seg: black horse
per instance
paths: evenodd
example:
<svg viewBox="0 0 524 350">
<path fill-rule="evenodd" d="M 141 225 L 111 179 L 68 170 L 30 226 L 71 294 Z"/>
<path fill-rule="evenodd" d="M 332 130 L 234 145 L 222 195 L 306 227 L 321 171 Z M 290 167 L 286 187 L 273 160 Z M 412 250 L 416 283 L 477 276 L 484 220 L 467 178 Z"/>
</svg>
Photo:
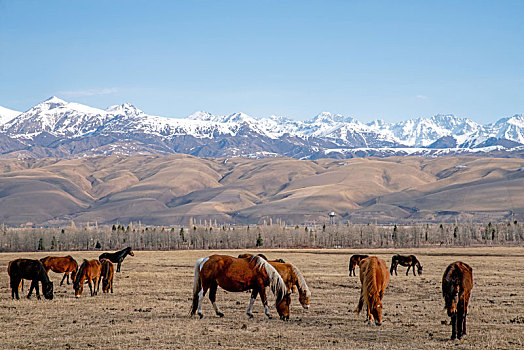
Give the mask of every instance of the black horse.
<svg viewBox="0 0 524 350">
<path fill-rule="evenodd" d="M 390 270 L 390 272 L 391 276 L 392 275 L 394 271 L 396 276 L 397 274 L 397 267 L 399 264 L 403 266 L 407 266 L 408 268 L 406 272 L 406 277 L 408 274 L 411 267 L 413 272 L 414 277 L 416 274 L 415 270 L 415 266 L 417 267 L 417 271 L 420 276 L 422 273 L 423 268 L 419 261 L 418 260 L 415 255 L 404 256 L 397 254 L 392 257 L 392 262 Z"/>
<path fill-rule="evenodd" d="M 355 272 L 356 266 L 359 266 L 360 261 L 368 257 L 368 255 L 363 255 L 355 254 L 350 257 L 349 264 L 349 276 L 356 276 Z"/>
<path fill-rule="evenodd" d="M 121 250 L 114 253 L 104 253 L 99 256 L 99 260 L 105 259 L 109 259 L 112 263 L 117 263 L 117 272 L 121 272 L 120 271 L 121 264 L 127 255 L 134 256 L 134 254 L 131 247 L 128 247 L 122 250 Z"/>
<path fill-rule="evenodd" d="M 10 261 L 8 265 L 8 273 L 10 277 L 10 285 L 12 293 L 12 298 L 19 299 L 19 287 L 22 279 L 32 280 L 27 298 L 30 299 L 33 289 L 36 289 L 37 298 L 40 299 L 39 286 L 38 282 L 42 282 L 42 291 L 46 299 L 53 300 L 53 282 L 50 281 L 48 276 L 42 263 L 40 260 L 26 259 L 15 259 L 17 260 Z"/>
</svg>

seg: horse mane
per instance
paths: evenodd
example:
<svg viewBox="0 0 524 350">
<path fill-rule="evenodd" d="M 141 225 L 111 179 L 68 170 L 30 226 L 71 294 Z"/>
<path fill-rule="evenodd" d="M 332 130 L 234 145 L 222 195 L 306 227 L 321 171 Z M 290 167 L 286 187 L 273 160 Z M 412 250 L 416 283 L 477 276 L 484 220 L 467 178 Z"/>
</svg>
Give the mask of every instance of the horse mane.
<svg viewBox="0 0 524 350">
<path fill-rule="evenodd" d="M 297 286 L 299 290 L 299 292 L 305 292 L 306 296 L 309 297 L 311 296 L 311 293 L 303 276 L 299 270 L 292 264 L 290 264 L 293 272 L 296 276 L 297 280 Z"/>
<path fill-rule="evenodd" d="M 268 276 L 270 281 L 270 286 L 273 293 L 276 297 L 276 304 L 278 305 L 283 299 L 287 293 L 287 289 L 285 283 L 280 275 L 274 267 L 269 264 L 266 260 L 259 256 L 254 256 L 249 259 L 255 263 L 255 267 L 260 270 L 264 269 Z"/>
<path fill-rule="evenodd" d="M 78 270 L 75 281 L 74 280 L 74 285 L 78 285 L 80 282 L 81 276 L 82 276 L 88 262 L 87 259 L 83 259 L 83 262 Z"/>
<path fill-rule="evenodd" d="M 40 262 L 39 267 L 39 274 L 42 279 L 42 281 L 46 284 L 50 283 L 50 280 L 47 274 L 42 262 L 40 260 L 36 260 Z"/>
<path fill-rule="evenodd" d="M 380 303 L 380 299 L 376 282 L 376 274 L 380 271 L 377 271 L 378 263 L 371 263 L 375 260 L 370 260 L 370 262 L 367 266 L 364 277 L 363 285 L 365 294 L 368 294 L 370 307 L 373 308 Z"/>
</svg>

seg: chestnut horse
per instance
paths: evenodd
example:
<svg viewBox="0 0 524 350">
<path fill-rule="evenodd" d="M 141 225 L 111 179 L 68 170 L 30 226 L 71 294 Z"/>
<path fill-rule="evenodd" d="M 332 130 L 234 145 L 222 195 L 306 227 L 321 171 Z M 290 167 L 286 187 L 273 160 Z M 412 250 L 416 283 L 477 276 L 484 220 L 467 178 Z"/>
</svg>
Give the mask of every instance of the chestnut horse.
<svg viewBox="0 0 524 350">
<path fill-rule="evenodd" d="M 42 291 L 46 299 L 53 300 L 53 282 L 51 282 L 42 264 L 39 260 L 27 259 L 17 259 L 9 262 L 7 271 L 10 277 L 10 285 L 12 293 L 12 298 L 19 299 L 19 288 L 23 279 L 27 279 L 32 281 L 27 298 L 29 299 L 34 288 L 36 291 L 37 298 L 40 299 L 39 287 L 38 282 L 42 282 Z"/>
<path fill-rule="evenodd" d="M 113 253 L 103 253 L 99 256 L 99 260 L 104 259 L 108 259 L 112 262 L 117 264 L 117 272 L 121 272 L 120 271 L 121 264 L 127 255 L 134 256 L 134 252 L 133 252 L 131 247 L 127 247 L 127 248 L 121 250 Z"/>
<path fill-rule="evenodd" d="M 304 309 L 309 309 L 310 304 L 309 302 L 311 293 L 303 276 L 299 270 L 293 265 L 289 263 L 281 263 L 282 259 L 268 260 L 262 253 L 257 255 L 268 261 L 277 271 L 283 279 L 288 291 L 298 289 L 299 295 L 299 301 Z M 289 320 L 289 307 L 291 300 L 290 298 L 285 298 L 283 302 L 279 306 L 279 314 L 283 320 Z M 253 254 L 240 254 L 238 258 L 251 258 Z M 256 293 L 252 298 L 253 300 L 257 297 Z"/>
<path fill-rule="evenodd" d="M 349 264 L 349 277 L 354 276 L 356 276 L 355 270 L 358 265 L 362 259 L 364 259 L 368 257 L 368 255 L 361 255 L 355 254 L 350 257 Z"/>
<path fill-rule="evenodd" d="M 452 331 L 451 340 L 458 339 L 467 334 L 466 320 L 469 301 L 473 284 L 472 267 L 462 262 L 458 261 L 449 265 L 445 271 L 442 280 L 442 290 L 445 301 L 445 308 L 447 309 L 447 313 L 451 318 Z"/>
<path fill-rule="evenodd" d="M 112 262 L 108 259 L 102 259 L 101 261 L 102 267 L 101 267 L 102 289 L 103 293 L 108 293 L 110 289 L 111 293 L 113 293 L 113 284 L 114 270 L 114 266 Z"/>
<path fill-rule="evenodd" d="M 390 270 L 390 272 L 391 276 L 392 275 L 394 271 L 396 276 L 397 274 L 397 267 L 399 264 L 403 266 L 407 266 L 408 268 L 406 272 L 406 277 L 408 274 L 411 267 L 413 272 L 414 277 L 416 275 L 415 270 L 415 265 L 417 268 L 418 274 L 421 275 L 422 273 L 423 268 L 419 261 L 418 260 L 415 255 L 404 256 L 397 254 L 392 257 L 392 262 Z"/>
<path fill-rule="evenodd" d="M 263 258 L 256 256 L 246 259 L 236 258 L 225 255 L 213 255 L 209 257 L 198 259 L 195 264 L 192 308 L 190 314 L 193 315 L 198 312 L 198 314 L 202 319 L 202 300 L 209 289 L 209 298 L 214 308 L 216 314 L 220 317 L 225 316 L 219 309 L 215 302 L 217 287 L 219 286 L 228 291 L 233 292 L 242 292 L 250 289 L 255 293 L 260 294 L 262 302 L 264 306 L 266 316 L 271 319 L 265 291 L 265 287 L 269 285 L 276 298 L 277 312 L 278 310 L 278 305 L 282 303 L 287 294 L 286 286 L 282 278 L 276 270 L 266 261 Z M 254 317 L 251 311 L 254 300 L 253 295 L 249 307 L 246 313 L 250 317 Z"/>
<path fill-rule="evenodd" d="M 73 282 L 76 277 L 78 266 L 77 262 L 70 255 L 63 257 L 56 257 L 50 256 L 40 259 L 47 273 L 51 270 L 56 273 L 64 273 L 63 277 L 59 285 L 63 285 L 64 279 L 65 281 L 67 277 L 67 284 L 69 284 L 69 273 L 71 273 L 71 278 Z"/>
<path fill-rule="evenodd" d="M 88 260 L 84 259 L 82 264 L 79 269 L 75 281 L 74 279 L 73 287 L 75 291 L 75 297 L 80 297 L 83 291 L 84 281 L 87 279 L 91 294 L 92 297 L 97 294 L 99 288 L 101 271 L 101 265 L 100 261 L 96 260 Z"/>
<path fill-rule="evenodd" d="M 360 269 L 361 293 L 357 310 L 359 314 L 365 301 L 367 309 L 367 320 L 369 324 L 374 319 L 376 325 L 380 326 L 382 322 L 382 299 L 385 291 L 389 283 L 390 279 L 385 261 L 374 256 L 372 256 L 362 260 L 359 264 Z"/>
</svg>

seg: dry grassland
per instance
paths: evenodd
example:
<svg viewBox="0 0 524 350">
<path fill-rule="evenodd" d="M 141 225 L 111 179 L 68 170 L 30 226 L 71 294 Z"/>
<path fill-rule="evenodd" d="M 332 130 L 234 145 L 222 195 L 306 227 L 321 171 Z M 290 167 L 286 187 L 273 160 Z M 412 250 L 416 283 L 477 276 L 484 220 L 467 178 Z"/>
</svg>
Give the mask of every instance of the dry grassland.
<svg viewBox="0 0 524 350">
<path fill-rule="evenodd" d="M 19 257 L 42 258 L 46 253 L 18 253 L 0 254 L 0 348 L 5 349 L 204 349 L 237 348 L 297 349 L 387 349 L 392 348 L 407 349 L 507 349 L 524 347 L 524 248 L 443 248 L 418 250 L 263 250 L 269 258 L 282 258 L 295 264 L 303 273 L 312 291 L 311 308 L 305 311 L 299 305 L 297 296 L 293 296 L 291 320 L 287 323 L 279 320 L 273 307 L 273 320 L 266 320 L 259 299 L 254 306 L 255 318 L 250 320 L 244 313 L 249 300 L 248 293 L 228 293 L 219 289 L 216 300 L 226 316 L 221 319 L 216 317 L 207 297 L 203 305 L 204 319 L 189 318 L 194 262 L 197 258 L 210 255 L 213 251 L 136 252 L 135 257 L 127 257 L 120 272 L 116 276 L 113 295 L 88 296 L 88 288 L 80 299 L 75 299 L 71 286 L 58 286 L 60 276 L 50 271 L 50 277 L 55 283 L 55 299 L 51 301 L 31 299 L 11 300 L 6 266 L 8 261 Z M 384 321 L 381 327 L 367 325 L 364 315 L 355 314 L 360 288 L 358 277 L 348 278 L 347 265 L 350 255 L 356 253 L 373 253 L 386 260 L 389 266 L 393 253 L 416 253 L 424 266 L 424 275 L 415 277 L 405 275 L 405 268 L 399 266 L 399 276 L 393 276 L 384 298 Z M 440 284 L 442 273 L 447 265 L 458 259 L 473 266 L 475 280 L 468 317 L 468 335 L 461 341 L 450 342 L 451 326 L 443 308 Z M 96 258 L 98 252 L 73 252 L 74 259 Z M 220 251 L 224 254 L 236 255 L 241 251 Z"/>
</svg>

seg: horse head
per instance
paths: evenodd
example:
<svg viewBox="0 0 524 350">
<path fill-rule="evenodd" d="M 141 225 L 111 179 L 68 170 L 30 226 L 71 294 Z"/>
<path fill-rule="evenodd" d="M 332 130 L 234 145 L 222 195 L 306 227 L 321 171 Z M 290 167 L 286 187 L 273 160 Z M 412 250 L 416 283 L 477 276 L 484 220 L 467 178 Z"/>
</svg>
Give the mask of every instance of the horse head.
<svg viewBox="0 0 524 350">
<path fill-rule="evenodd" d="M 418 274 L 420 275 L 422 274 L 423 266 L 419 264 L 417 266 Z"/>
<path fill-rule="evenodd" d="M 290 313 L 290 309 L 289 304 L 290 306 L 291 300 L 290 293 L 288 293 L 282 298 L 281 302 L 276 305 L 276 308 L 281 320 L 285 321 L 289 320 Z"/>
<path fill-rule="evenodd" d="M 371 313 L 375 321 L 376 326 L 380 326 L 382 322 L 382 304 L 383 303 L 379 302 L 372 308 Z"/>
<path fill-rule="evenodd" d="M 127 249 L 128 253 L 130 256 L 134 256 L 134 252 L 133 252 L 131 247 L 128 247 Z"/>
<path fill-rule="evenodd" d="M 453 314 L 457 312 L 458 298 L 459 290 L 459 286 L 450 284 L 448 289 L 445 291 L 444 295 L 445 303 L 445 307 L 447 311 L 448 316 L 452 316 Z"/>
<path fill-rule="evenodd" d="M 53 282 L 49 281 L 48 283 L 42 283 L 42 291 L 46 299 L 51 300 L 53 299 Z"/>
<path fill-rule="evenodd" d="M 79 278 L 73 283 L 73 287 L 75 292 L 75 297 L 78 298 L 80 297 L 83 291 L 83 283 L 80 283 L 80 278 Z"/>
<path fill-rule="evenodd" d="M 300 291 L 299 289 L 299 301 L 303 308 L 305 309 L 309 309 L 310 304 L 309 299 L 310 299 L 310 295 L 306 292 Z"/>
</svg>

